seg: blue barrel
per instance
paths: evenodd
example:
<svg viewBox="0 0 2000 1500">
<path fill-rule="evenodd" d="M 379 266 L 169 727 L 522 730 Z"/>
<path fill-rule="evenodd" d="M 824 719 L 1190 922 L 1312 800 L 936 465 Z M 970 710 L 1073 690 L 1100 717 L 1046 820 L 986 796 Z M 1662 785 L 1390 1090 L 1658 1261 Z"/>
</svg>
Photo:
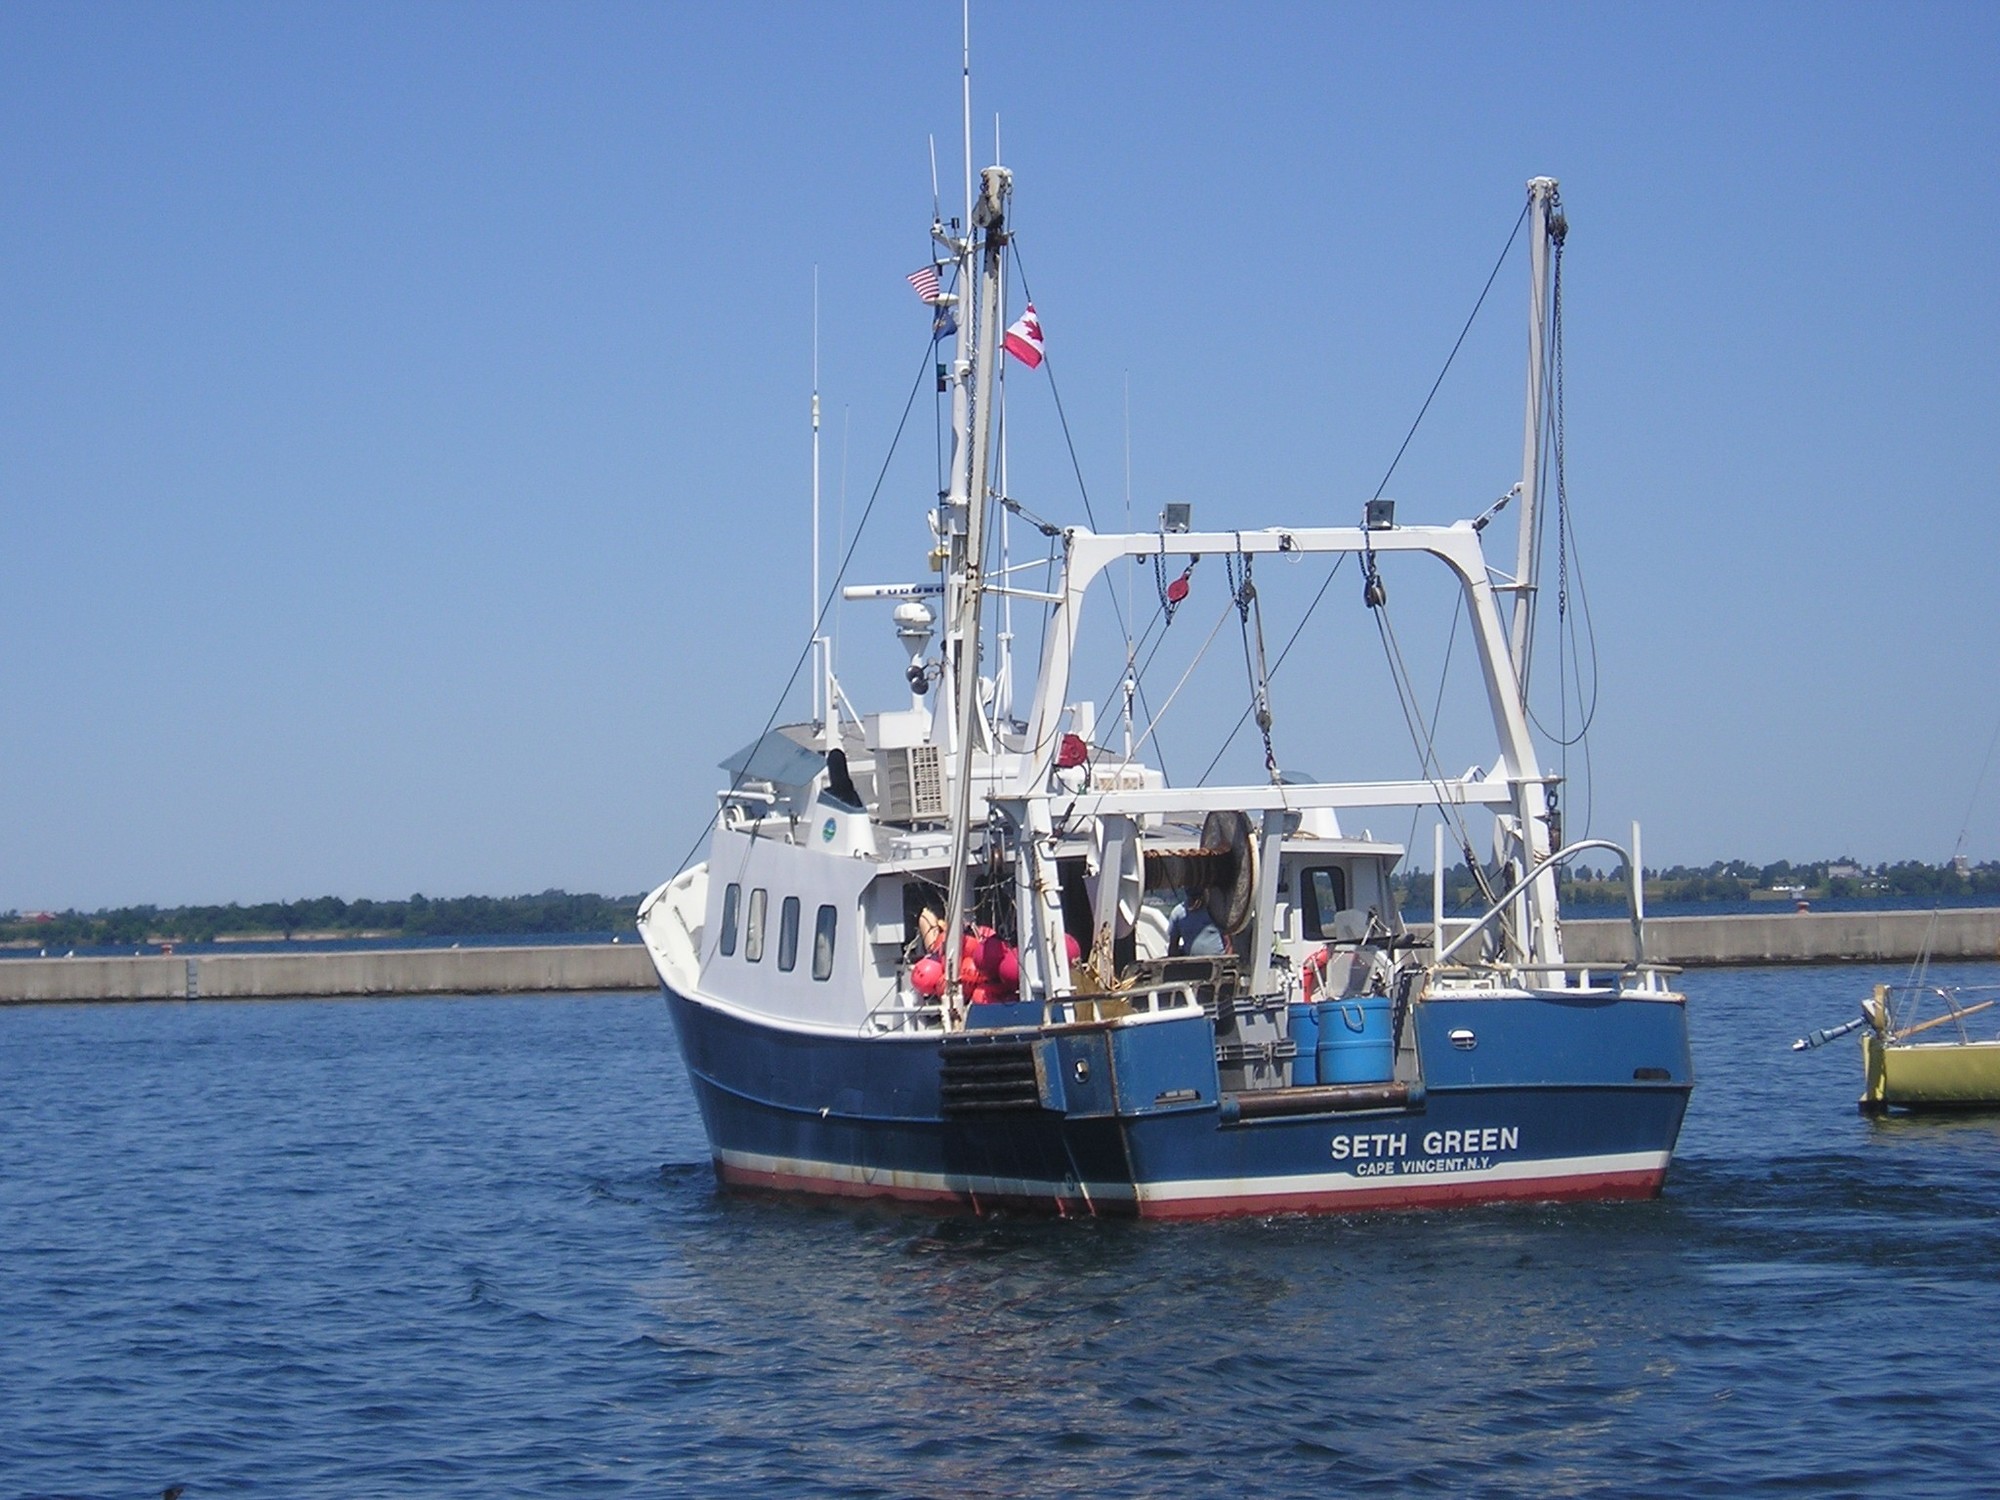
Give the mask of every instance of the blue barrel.
<svg viewBox="0 0 2000 1500">
<path fill-rule="evenodd" d="M 1296 1053 L 1292 1066 L 1292 1085 L 1309 1086 L 1319 1083 L 1318 1052 L 1320 1029 L 1316 1004 L 1294 1003 L 1288 1006 L 1290 1035 L 1295 1045 Z"/>
<path fill-rule="evenodd" d="M 1386 996 L 1369 995 L 1318 1003 L 1318 1082 L 1326 1084 L 1386 1082 L 1394 1076 L 1391 1028 L 1391 999 Z"/>
</svg>

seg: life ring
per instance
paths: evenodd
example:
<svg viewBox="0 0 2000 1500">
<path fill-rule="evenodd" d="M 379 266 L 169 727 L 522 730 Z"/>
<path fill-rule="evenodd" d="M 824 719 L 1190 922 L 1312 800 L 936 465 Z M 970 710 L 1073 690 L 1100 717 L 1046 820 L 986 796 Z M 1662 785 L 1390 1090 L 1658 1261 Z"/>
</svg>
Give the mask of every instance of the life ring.
<svg viewBox="0 0 2000 1500">
<path fill-rule="evenodd" d="M 1302 991 L 1304 1003 L 1313 1003 L 1317 994 L 1326 985 L 1331 954 L 1329 946 L 1322 946 L 1304 959 L 1302 966 Z"/>
</svg>

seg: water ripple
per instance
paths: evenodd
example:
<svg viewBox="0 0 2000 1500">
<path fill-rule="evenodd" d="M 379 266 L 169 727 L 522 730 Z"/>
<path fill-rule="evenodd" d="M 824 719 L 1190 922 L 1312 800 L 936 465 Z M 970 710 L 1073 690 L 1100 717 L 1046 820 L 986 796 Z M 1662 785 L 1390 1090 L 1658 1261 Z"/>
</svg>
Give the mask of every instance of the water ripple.
<svg viewBox="0 0 2000 1500">
<path fill-rule="evenodd" d="M 1788 1040 L 1851 1009 L 1855 974 L 1763 971 L 1690 977 L 1700 1087 L 1666 1199 L 1652 1204 L 1547 1206 L 1180 1226 L 966 1219 L 906 1209 L 788 1204 L 720 1195 L 658 1003 L 638 997 L 44 1008 L 0 1019 L 0 1496 L 288 1495 L 825 1495 L 1497 1495 L 1992 1494 L 2000 1464 L 1952 1434 L 1979 1429 L 2000 1385 L 1977 1352 L 1941 1359 L 1956 1334 L 2000 1322 L 1999 1118 L 1873 1122 L 1857 1116 L 1852 1056 L 1790 1057 Z"/>
</svg>

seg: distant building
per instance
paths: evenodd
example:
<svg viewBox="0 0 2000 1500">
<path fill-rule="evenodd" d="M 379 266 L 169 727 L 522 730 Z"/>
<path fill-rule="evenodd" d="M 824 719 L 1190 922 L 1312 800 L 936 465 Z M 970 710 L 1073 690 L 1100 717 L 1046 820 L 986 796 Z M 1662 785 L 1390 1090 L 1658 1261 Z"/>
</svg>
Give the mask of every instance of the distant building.
<svg viewBox="0 0 2000 1500">
<path fill-rule="evenodd" d="M 1827 865 L 1827 875 L 1829 879 L 1859 879 L 1863 873 L 1862 868 L 1854 863 L 1840 862 Z"/>
<path fill-rule="evenodd" d="M 1962 878 L 1970 876 L 1971 871 L 1970 862 L 1968 857 L 1961 854 L 1953 857 L 1951 862 L 1953 873 Z"/>
</svg>

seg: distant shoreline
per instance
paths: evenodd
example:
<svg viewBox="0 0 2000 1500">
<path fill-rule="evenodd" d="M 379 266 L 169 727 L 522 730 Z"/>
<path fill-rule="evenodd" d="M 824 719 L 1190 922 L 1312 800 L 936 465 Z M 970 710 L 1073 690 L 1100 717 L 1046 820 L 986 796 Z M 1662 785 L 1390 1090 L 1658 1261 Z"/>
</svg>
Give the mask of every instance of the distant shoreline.
<svg viewBox="0 0 2000 1500">
<path fill-rule="evenodd" d="M 341 941 L 372 942 L 403 938 L 404 934 L 396 930 L 351 931 L 330 930 L 322 932 L 249 931 L 219 934 L 200 940 L 200 945 L 233 945 L 251 943 L 321 943 Z M 141 946 L 196 946 L 181 939 L 157 934 L 150 934 L 139 941 Z M 11 938 L 0 941 L 0 948 L 9 949 L 39 948 L 48 945 L 31 939 Z M 462 933 L 451 940 L 463 941 Z"/>
<path fill-rule="evenodd" d="M 150 933 L 146 937 L 96 943 L 16 936 L 0 939 L 0 963 L 37 958 L 199 957 L 226 954 L 328 954 L 358 952 L 633 945 L 637 943 L 636 924 L 628 921 L 618 926 L 573 931 L 447 932 L 412 934 L 391 927 L 351 931 L 320 929 L 296 932 L 243 930 L 188 941 Z M 1840 914 L 1859 918 L 1874 915 L 1988 910 L 2000 906 L 2000 893 L 1970 893 L 1939 902 L 1921 897 L 1806 897 L 1808 914 Z M 1783 921 L 1796 914 L 1783 899 L 1760 894 L 1744 898 L 1674 900 L 1647 898 L 1647 919 L 1753 916 Z M 1562 903 L 1565 924 L 1624 920 L 1628 914 L 1624 902 L 1585 902 L 1572 895 Z M 1419 898 L 1403 900 L 1403 916 L 1410 925 L 1428 925 L 1431 915 L 1428 891 Z M 1459 918 L 1471 914 L 1469 907 L 1452 907 L 1446 915 Z"/>
<path fill-rule="evenodd" d="M 610 933 L 569 944 L 505 942 L 472 945 L 437 941 L 426 948 L 278 943 L 271 952 L 233 951 L 167 955 L 146 953 L 20 955 L 0 961 L 0 1006 L 47 1003 L 536 994 L 654 989 L 660 981 L 644 944 Z M 1644 955 L 1650 962 L 1697 968 L 1755 965 L 1843 965 L 1905 961 L 1926 953 L 1939 963 L 2000 960 L 2000 906 L 1967 909 L 1804 914 L 1776 911 L 1746 915 L 1647 918 Z M 1616 973 L 1634 956 L 1630 921 L 1586 918 L 1564 924 L 1569 961 Z"/>
</svg>

